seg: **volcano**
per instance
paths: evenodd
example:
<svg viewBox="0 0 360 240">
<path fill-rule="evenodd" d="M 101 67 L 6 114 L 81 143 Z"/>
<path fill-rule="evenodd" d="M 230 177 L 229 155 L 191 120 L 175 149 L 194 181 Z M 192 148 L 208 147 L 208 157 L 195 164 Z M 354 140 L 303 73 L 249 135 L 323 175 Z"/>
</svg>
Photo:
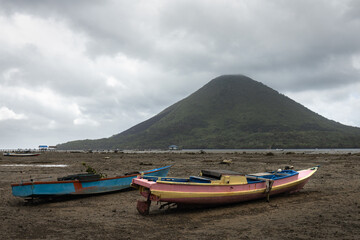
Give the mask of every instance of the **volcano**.
<svg viewBox="0 0 360 240">
<path fill-rule="evenodd" d="M 74 141 L 58 145 L 58 149 L 165 149 L 170 145 L 174 144 L 180 147 L 190 149 L 239 149 L 272 148 L 356 148 L 360 147 L 360 128 L 346 126 L 334 121 L 325 118 L 278 92 L 257 81 L 242 75 L 223 75 L 212 80 L 207 84 L 189 96 L 165 109 L 155 116 L 125 131 L 107 138 L 95 140 L 84 140 Z"/>
</svg>

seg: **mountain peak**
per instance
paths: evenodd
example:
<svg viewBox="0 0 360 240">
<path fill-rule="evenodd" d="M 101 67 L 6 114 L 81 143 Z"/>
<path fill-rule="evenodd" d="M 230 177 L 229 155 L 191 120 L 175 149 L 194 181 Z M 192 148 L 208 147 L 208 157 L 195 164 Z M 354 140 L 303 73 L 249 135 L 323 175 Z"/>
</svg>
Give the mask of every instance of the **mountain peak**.
<svg viewBox="0 0 360 240">
<path fill-rule="evenodd" d="M 243 75 L 222 75 L 213 79 L 207 84 L 203 87 L 208 88 L 215 87 L 224 88 L 233 87 L 237 90 L 241 90 L 239 89 L 241 88 L 259 85 L 263 85 L 263 84 Z"/>
</svg>

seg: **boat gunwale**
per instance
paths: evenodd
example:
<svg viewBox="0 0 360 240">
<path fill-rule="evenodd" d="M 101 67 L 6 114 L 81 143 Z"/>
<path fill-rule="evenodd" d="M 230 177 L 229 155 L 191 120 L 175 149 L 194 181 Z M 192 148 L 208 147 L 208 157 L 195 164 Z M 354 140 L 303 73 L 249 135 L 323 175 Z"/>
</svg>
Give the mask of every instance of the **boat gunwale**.
<svg viewBox="0 0 360 240">
<path fill-rule="evenodd" d="M 165 181 L 159 180 L 157 180 L 156 183 L 164 184 L 177 185 L 191 185 L 210 186 L 232 186 L 241 185 L 254 184 L 264 182 L 268 180 L 271 181 L 271 180 L 275 181 L 284 179 L 295 176 L 299 174 L 299 172 L 298 170 L 295 174 L 287 176 L 283 176 L 276 179 L 269 179 L 271 178 L 264 180 L 259 180 L 248 183 L 227 183 L 225 184 L 221 182 L 218 182 L 221 180 L 218 180 L 214 182 L 205 183 L 191 182 L 183 182 L 169 181 L 163 180 Z M 175 179 L 183 179 L 185 180 L 189 178 L 172 178 Z M 240 175 L 238 176 L 243 176 L 247 177 L 247 175 Z M 308 169 L 303 169 L 306 170 L 312 169 L 310 168 Z M 252 177 L 250 173 L 249 176 L 251 176 Z M 163 178 L 167 178 L 169 177 L 165 177 Z M 303 170 L 299 170 L 302 171 L 304 171 Z"/>
<path fill-rule="evenodd" d="M 128 175 L 119 176 L 115 177 L 107 178 L 102 178 L 97 180 L 89 181 L 85 181 L 86 182 L 95 182 L 111 180 L 120 179 L 124 178 L 135 177 L 142 174 L 142 173 L 147 175 L 152 173 L 161 171 L 171 167 L 173 165 L 169 165 L 164 167 L 152 169 L 144 171 L 140 171 L 139 173 Z M 38 184 L 36 185 L 45 184 L 58 184 L 71 183 L 75 183 L 84 182 L 84 181 L 76 180 L 66 180 L 62 181 L 39 181 L 31 182 L 17 183 L 11 184 L 11 187 L 33 185 Z"/>
</svg>

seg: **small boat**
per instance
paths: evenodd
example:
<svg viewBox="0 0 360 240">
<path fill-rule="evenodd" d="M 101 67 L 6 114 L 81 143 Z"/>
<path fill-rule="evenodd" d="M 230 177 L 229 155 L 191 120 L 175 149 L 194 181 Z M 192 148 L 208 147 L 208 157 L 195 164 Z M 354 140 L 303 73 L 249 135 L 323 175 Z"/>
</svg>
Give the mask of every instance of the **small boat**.
<svg viewBox="0 0 360 240">
<path fill-rule="evenodd" d="M 12 190 L 12 194 L 17 197 L 28 198 L 33 198 L 50 197 L 68 195 L 86 195 L 104 193 L 117 191 L 129 188 L 133 178 L 134 178 L 138 175 L 147 176 L 152 176 L 165 177 L 168 173 L 171 166 L 167 166 L 140 172 L 133 172 L 120 176 L 109 178 L 103 178 L 98 174 L 81 174 L 71 175 L 57 179 L 57 181 L 36 181 L 24 182 L 17 184 L 11 184 Z"/>
<path fill-rule="evenodd" d="M 172 204 L 179 205 L 217 205 L 233 203 L 263 198 L 267 198 L 269 202 L 269 196 L 282 193 L 291 193 L 296 192 L 303 188 L 313 174 L 318 170 L 319 166 L 299 171 L 294 171 L 291 167 L 287 167 L 283 170 L 279 169 L 277 171 L 251 174 L 246 175 L 236 172 L 225 170 L 202 170 L 199 176 L 191 176 L 187 178 L 155 177 L 139 176 L 132 181 L 132 186 L 139 189 L 141 195 L 147 199 L 146 201 L 137 200 L 137 209 L 139 213 L 145 215 L 149 214 L 149 210 L 151 201 L 164 202 L 163 206 Z"/>
<path fill-rule="evenodd" d="M 13 153 L 7 152 L 2 154 L 4 155 L 2 156 L 17 157 L 25 157 L 38 156 L 41 154 L 39 153 Z"/>
</svg>

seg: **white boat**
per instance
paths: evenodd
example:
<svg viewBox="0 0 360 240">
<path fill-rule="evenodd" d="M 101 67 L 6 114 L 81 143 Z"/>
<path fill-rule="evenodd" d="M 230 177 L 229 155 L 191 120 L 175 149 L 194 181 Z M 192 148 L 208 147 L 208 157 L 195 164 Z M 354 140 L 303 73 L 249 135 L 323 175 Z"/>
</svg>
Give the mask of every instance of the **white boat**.
<svg viewBox="0 0 360 240">
<path fill-rule="evenodd" d="M 34 156 L 38 156 L 41 154 L 39 153 L 11 153 L 7 152 L 2 154 L 5 156 L 16 157 L 27 157 Z"/>
</svg>

